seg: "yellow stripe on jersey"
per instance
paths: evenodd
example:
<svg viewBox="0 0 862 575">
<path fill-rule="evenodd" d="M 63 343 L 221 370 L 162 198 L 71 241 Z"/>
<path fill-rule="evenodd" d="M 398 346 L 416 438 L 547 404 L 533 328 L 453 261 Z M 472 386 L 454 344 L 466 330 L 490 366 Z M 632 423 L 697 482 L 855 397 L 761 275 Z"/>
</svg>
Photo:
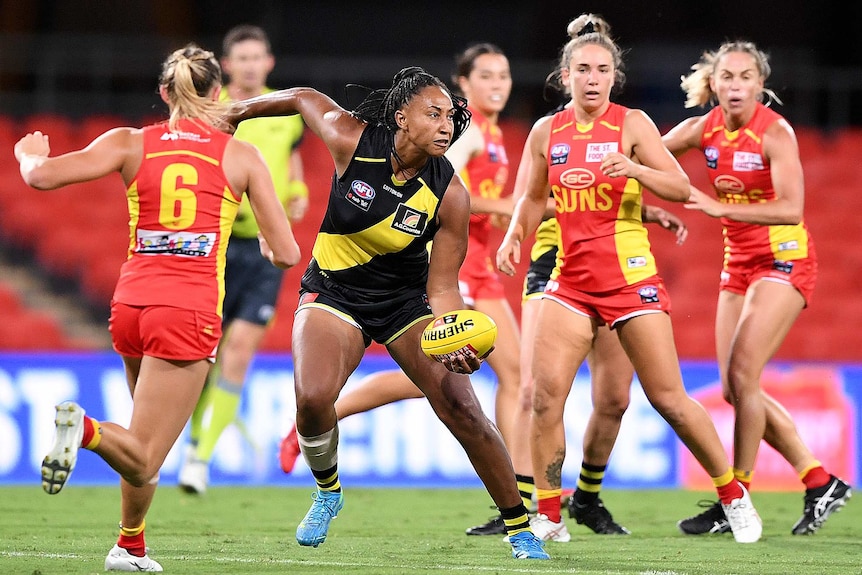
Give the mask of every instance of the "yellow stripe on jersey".
<svg viewBox="0 0 862 575">
<path fill-rule="evenodd" d="M 216 256 L 216 267 L 219 287 L 216 313 L 222 318 L 223 302 L 225 294 L 224 279 L 226 264 L 226 256 L 231 229 L 239 209 L 240 203 L 236 198 L 232 190 L 228 186 L 224 186 L 219 219 L 219 244 Z"/>
<path fill-rule="evenodd" d="M 605 120 L 601 120 L 599 123 L 603 126 L 609 129 L 617 132 L 621 131 L 621 126 L 611 124 Z"/>
<path fill-rule="evenodd" d="M 170 150 L 166 151 L 149 153 L 145 155 L 145 159 L 149 159 L 154 158 L 175 155 L 188 155 L 205 161 L 215 166 L 220 166 L 220 161 L 209 156 L 188 150 Z"/>
<path fill-rule="evenodd" d="M 575 122 L 569 122 L 567 123 L 562 125 L 557 128 L 552 130 L 552 133 L 557 133 L 563 130 L 564 130 L 573 124 Z"/>
<path fill-rule="evenodd" d="M 136 179 L 129 186 L 126 193 L 129 216 L 130 216 L 129 223 L 130 232 L 129 237 L 129 247 L 128 258 L 131 258 L 136 246 L 136 240 L 137 236 L 136 232 L 140 214 L 140 203 L 138 189 L 138 183 Z"/>
<path fill-rule="evenodd" d="M 534 243 L 531 249 L 530 257 L 533 262 L 538 259 L 546 252 L 558 246 L 558 227 L 556 218 L 550 218 L 541 222 L 536 230 Z"/>
<path fill-rule="evenodd" d="M 312 255 L 323 271 L 339 271 L 365 264 L 375 257 L 381 255 L 399 253 L 417 238 L 392 227 L 396 213 L 391 213 L 383 220 L 358 232 L 349 234 L 334 234 L 319 232 L 312 251 Z M 418 191 L 405 202 L 406 206 L 428 214 L 430 219 L 436 212 L 440 200 L 430 189 L 425 182 L 420 179 L 423 185 Z"/>
<path fill-rule="evenodd" d="M 651 251 L 647 231 L 642 222 L 641 213 L 642 187 L 638 181 L 633 179 L 627 179 L 616 221 L 614 238 L 616 246 L 616 251 L 621 271 L 628 285 L 634 284 L 657 274 L 657 269 L 654 257 Z"/>
<path fill-rule="evenodd" d="M 794 225 L 774 225 L 768 226 L 770 246 L 775 259 L 782 261 L 787 261 L 807 258 L 809 254 L 808 243 L 808 235 L 804 223 L 802 222 Z"/>
<path fill-rule="evenodd" d="M 363 162 L 374 163 L 381 163 L 387 161 L 387 158 L 378 158 L 358 157 L 353 158 L 357 161 Z"/>
</svg>

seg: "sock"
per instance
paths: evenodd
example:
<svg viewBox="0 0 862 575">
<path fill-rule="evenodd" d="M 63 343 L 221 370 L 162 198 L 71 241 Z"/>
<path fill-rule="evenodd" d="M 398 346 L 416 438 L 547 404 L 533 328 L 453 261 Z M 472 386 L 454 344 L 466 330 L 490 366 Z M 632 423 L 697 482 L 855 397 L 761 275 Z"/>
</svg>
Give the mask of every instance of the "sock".
<svg viewBox="0 0 862 575">
<path fill-rule="evenodd" d="M 118 538 L 117 545 L 127 550 L 132 555 L 142 557 L 146 555 L 146 547 L 144 537 L 144 529 L 146 524 L 145 519 L 138 528 L 127 528 L 120 524 L 120 534 Z"/>
<path fill-rule="evenodd" d="M 83 426 L 84 427 L 81 447 L 90 450 L 95 449 L 101 441 L 102 431 L 100 423 L 96 420 L 90 417 L 85 415 Z"/>
<path fill-rule="evenodd" d="M 341 492 L 341 487 L 336 465 L 326 470 L 321 471 L 311 470 L 317 484 L 317 488 L 321 491 L 333 492 L 336 493 Z"/>
<path fill-rule="evenodd" d="M 557 523 L 561 522 L 560 501 L 562 490 L 561 488 L 546 490 L 537 487 L 538 513 L 546 515 L 550 521 Z"/>
<path fill-rule="evenodd" d="M 815 489 L 826 485 L 831 479 L 831 475 L 827 472 L 819 461 L 816 460 L 800 472 L 799 476 L 805 485 L 807 489 Z"/>
<path fill-rule="evenodd" d="M 535 488 L 534 478 L 532 476 L 528 476 L 516 474 L 516 478 L 517 484 L 522 501 L 522 502 L 527 509 L 532 505 L 532 498 Z"/>
<path fill-rule="evenodd" d="M 584 461 L 582 464 L 577 484 L 577 488 L 573 496 L 576 504 L 582 506 L 596 502 L 598 499 L 602 483 L 607 465 L 598 466 L 590 464 Z"/>
<path fill-rule="evenodd" d="M 210 392 L 212 408 L 212 412 L 208 426 L 202 431 L 197 450 L 197 458 L 202 461 L 208 462 L 222 433 L 236 418 L 242 392 L 242 383 L 230 382 L 219 376 L 214 389 Z"/>
<path fill-rule="evenodd" d="M 718 477 L 712 477 L 712 481 L 717 490 L 721 502 L 726 505 L 731 503 L 734 500 L 743 497 L 743 487 L 735 477 L 732 470 L 728 469 L 726 473 Z"/>
<path fill-rule="evenodd" d="M 750 491 L 750 485 L 752 481 L 754 471 L 746 471 L 735 468 L 733 468 L 733 472 L 734 476 L 745 488 L 745 489 Z"/>
<path fill-rule="evenodd" d="M 512 536 L 520 533 L 529 531 L 530 529 L 527 507 L 523 503 L 511 508 L 500 509 L 500 514 L 504 522 L 507 535 Z"/>
<path fill-rule="evenodd" d="M 190 419 L 190 442 L 193 447 L 197 446 L 203 433 L 203 425 L 204 417 L 207 411 L 212 405 L 212 392 L 214 385 L 208 379 L 206 384 L 203 389 Z"/>
</svg>

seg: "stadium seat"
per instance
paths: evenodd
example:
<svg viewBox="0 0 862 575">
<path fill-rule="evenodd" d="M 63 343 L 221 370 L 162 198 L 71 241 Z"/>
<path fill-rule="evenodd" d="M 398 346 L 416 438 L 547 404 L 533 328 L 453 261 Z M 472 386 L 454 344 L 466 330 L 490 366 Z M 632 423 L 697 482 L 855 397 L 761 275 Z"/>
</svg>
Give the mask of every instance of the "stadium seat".
<svg viewBox="0 0 862 575">
<path fill-rule="evenodd" d="M 9 350 L 61 350 L 73 347 L 71 343 L 65 336 L 57 321 L 52 317 L 42 312 L 32 311 L 23 309 L 18 312 L 5 315 L 0 323 L 0 349 Z"/>
<path fill-rule="evenodd" d="M 4 318 L 9 315 L 19 312 L 23 308 L 23 304 L 19 295 L 13 287 L 0 282 L 0 318 Z"/>
</svg>

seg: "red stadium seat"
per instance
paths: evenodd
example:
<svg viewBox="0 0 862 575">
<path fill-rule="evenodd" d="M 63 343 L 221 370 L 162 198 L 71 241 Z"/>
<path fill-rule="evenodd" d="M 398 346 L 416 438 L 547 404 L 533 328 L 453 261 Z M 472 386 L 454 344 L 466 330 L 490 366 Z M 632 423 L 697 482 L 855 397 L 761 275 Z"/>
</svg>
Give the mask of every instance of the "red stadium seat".
<svg viewBox="0 0 862 575">
<path fill-rule="evenodd" d="M 22 310 L 17 313 L 6 315 L 0 323 L 0 349 L 13 350 L 60 350 L 72 347 L 71 343 L 65 336 L 57 321 L 52 317 L 44 313 L 26 310 Z"/>
</svg>

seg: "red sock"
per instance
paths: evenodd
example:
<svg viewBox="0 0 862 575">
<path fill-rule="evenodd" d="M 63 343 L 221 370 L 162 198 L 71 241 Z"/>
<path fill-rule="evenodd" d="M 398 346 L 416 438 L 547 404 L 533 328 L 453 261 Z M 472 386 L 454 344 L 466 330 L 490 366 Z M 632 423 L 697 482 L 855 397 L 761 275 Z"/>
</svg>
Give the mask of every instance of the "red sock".
<svg viewBox="0 0 862 575">
<path fill-rule="evenodd" d="M 132 555 L 142 557 L 146 555 L 146 548 L 143 530 L 138 535 L 130 536 L 120 534 L 118 540 L 117 545 L 127 550 Z"/>
<path fill-rule="evenodd" d="M 821 487 L 827 484 L 831 479 L 831 475 L 826 471 L 822 465 L 811 469 L 801 478 L 807 489 L 813 489 Z"/>
<path fill-rule="evenodd" d="M 101 427 L 98 421 L 90 417 L 85 415 L 83 425 L 83 435 L 81 445 L 81 447 L 88 449 L 94 449 L 99 443 L 101 439 Z"/>
<path fill-rule="evenodd" d="M 560 502 L 559 495 L 557 497 L 538 499 L 537 506 L 537 513 L 540 514 L 546 515 L 550 521 L 557 523 L 561 522 Z"/>
<path fill-rule="evenodd" d="M 737 480 L 733 480 L 722 486 L 717 487 L 717 492 L 722 503 L 726 505 L 731 503 L 733 500 L 741 498 L 743 494 L 742 484 Z"/>
<path fill-rule="evenodd" d="M 739 483 L 748 491 L 750 492 L 750 481 L 743 481 L 738 479 Z"/>
</svg>

